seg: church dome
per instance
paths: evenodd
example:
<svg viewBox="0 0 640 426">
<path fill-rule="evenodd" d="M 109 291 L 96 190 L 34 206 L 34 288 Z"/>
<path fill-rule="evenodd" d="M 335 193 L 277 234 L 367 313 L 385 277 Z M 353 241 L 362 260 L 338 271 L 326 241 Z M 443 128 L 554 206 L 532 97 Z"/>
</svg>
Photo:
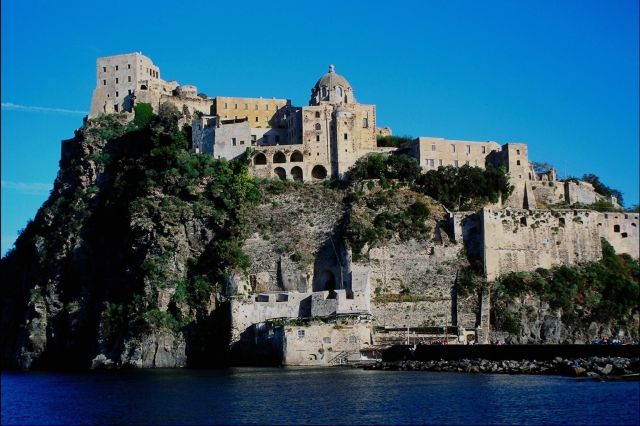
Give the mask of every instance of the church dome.
<svg viewBox="0 0 640 426">
<path fill-rule="evenodd" d="M 312 90 L 310 105 L 319 105 L 320 102 L 328 102 L 338 104 L 356 103 L 352 87 L 348 81 L 342 76 L 336 73 L 334 65 L 329 65 L 329 71 L 318 80 Z"/>
</svg>

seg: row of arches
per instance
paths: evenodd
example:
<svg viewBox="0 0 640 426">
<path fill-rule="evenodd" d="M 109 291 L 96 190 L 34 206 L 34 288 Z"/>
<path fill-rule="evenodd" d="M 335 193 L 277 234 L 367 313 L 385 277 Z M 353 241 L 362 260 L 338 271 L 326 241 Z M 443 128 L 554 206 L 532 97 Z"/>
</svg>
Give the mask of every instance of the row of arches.
<svg viewBox="0 0 640 426">
<path fill-rule="evenodd" d="M 311 173 L 311 177 L 315 180 L 322 180 L 326 179 L 327 175 L 327 171 L 325 167 L 320 165 L 313 166 Z M 295 165 L 290 171 L 289 175 L 292 180 L 297 181 L 304 181 L 303 171 L 301 167 Z M 287 180 L 288 177 L 287 172 L 283 167 L 276 167 L 273 172 L 276 177 L 282 180 Z"/>
<path fill-rule="evenodd" d="M 267 156 L 263 153 L 257 153 L 254 157 L 254 165 L 267 165 Z M 286 163 L 287 159 L 286 155 L 282 152 L 278 151 L 279 152 L 274 153 L 272 159 L 272 163 Z M 294 151 L 291 155 L 289 161 L 292 162 L 303 162 L 304 159 L 303 154 L 299 151 Z"/>
</svg>

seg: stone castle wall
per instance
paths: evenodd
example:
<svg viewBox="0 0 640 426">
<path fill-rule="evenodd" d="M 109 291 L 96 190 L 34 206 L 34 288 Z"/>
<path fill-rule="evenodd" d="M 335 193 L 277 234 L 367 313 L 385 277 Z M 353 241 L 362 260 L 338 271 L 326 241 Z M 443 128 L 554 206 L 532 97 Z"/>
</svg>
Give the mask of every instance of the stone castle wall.
<svg viewBox="0 0 640 426">
<path fill-rule="evenodd" d="M 536 200 L 538 208 L 544 208 L 565 201 L 565 190 L 562 182 L 544 181 L 537 182 L 532 182 L 531 188 Z"/>
<path fill-rule="evenodd" d="M 611 212 L 613 213 L 596 213 L 598 229 L 601 237 L 606 239 L 614 248 L 616 252 L 620 254 L 625 253 L 637 260 L 640 256 L 640 235 L 638 229 L 640 225 L 638 213 Z"/>
<path fill-rule="evenodd" d="M 376 326 L 397 327 L 415 327 L 433 325 L 452 324 L 452 294 L 459 268 L 458 257 L 463 246 L 459 244 L 446 246 L 413 241 L 400 243 L 391 243 L 386 246 L 372 249 L 369 253 L 370 280 L 372 291 L 371 311 Z"/>
<path fill-rule="evenodd" d="M 507 209 L 502 210 L 482 209 L 484 236 L 484 264 L 487 280 L 492 281 L 502 274 L 507 272 L 532 271 L 538 268 L 550 268 L 559 264 L 568 265 L 589 261 L 598 261 L 601 257 L 601 244 L 598 224 L 599 214 L 593 211 L 579 210 L 568 210 L 558 211 Z"/>
</svg>

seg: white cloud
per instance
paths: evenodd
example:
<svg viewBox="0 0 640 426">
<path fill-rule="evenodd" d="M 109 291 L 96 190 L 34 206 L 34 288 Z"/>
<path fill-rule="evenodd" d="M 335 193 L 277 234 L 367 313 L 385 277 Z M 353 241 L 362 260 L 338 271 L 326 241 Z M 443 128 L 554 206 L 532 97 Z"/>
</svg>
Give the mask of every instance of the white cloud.
<svg viewBox="0 0 640 426">
<path fill-rule="evenodd" d="M 46 113 L 50 113 L 72 115 L 85 115 L 88 113 L 86 111 L 72 110 L 60 108 L 55 108 L 35 106 L 31 106 L 15 104 L 10 102 L 2 102 L 1 106 L 3 110 L 7 110 L 27 112 Z"/>
<path fill-rule="evenodd" d="M 1 185 L 3 189 L 13 190 L 19 192 L 30 195 L 47 195 L 50 191 L 52 189 L 53 185 L 49 183 L 31 182 L 17 182 L 11 181 L 1 180 Z"/>
</svg>

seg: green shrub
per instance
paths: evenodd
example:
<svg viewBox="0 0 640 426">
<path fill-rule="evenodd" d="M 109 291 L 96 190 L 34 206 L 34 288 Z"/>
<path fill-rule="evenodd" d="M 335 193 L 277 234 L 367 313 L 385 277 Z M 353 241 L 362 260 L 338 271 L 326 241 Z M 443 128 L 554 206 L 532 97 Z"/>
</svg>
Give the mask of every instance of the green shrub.
<svg viewBox="0 0 640 426">
<path fill-rule="evenodd" d="M 142 128 L 146 126 L 153 120 L 154 116 L 153 109 L 151 105 L 147 103 L 137 103 L 134 107 L 134 123 L 138 128 Z"/>
</svg>

